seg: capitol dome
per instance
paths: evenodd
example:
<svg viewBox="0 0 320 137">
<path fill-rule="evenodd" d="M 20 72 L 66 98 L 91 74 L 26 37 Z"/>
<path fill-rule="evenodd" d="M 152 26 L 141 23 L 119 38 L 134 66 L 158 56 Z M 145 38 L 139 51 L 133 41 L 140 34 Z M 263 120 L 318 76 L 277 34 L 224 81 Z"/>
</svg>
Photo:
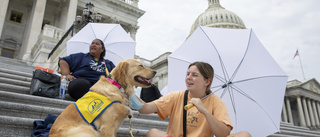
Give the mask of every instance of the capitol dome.
<svg viewBox="0 0 320 137">
<path fill-rule="evenodd" d="M 230 11 L 227 10 L 221 6 L 219 0 L 208 0 L 208 5 L 209 5 L 205 12 L 200 15 L 199 16 L 194 23 L 191 28 L 189 36 L 196 30 L 198 26 L 203 26 L 219 28 L 227 28 L 244 29 L 246 28 L 241 18 L 234 13 Z"/>
</svg>

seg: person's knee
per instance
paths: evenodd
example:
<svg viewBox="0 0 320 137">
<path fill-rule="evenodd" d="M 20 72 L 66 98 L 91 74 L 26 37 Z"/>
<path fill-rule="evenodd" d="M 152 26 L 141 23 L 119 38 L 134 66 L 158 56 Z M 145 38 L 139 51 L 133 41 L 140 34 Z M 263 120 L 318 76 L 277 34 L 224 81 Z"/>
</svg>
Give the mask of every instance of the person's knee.
<svg viewBox="0 0 320 137">
<path fill-rule="evenodd" d="M 147 132 L 146 137 L 151 137 L 157 132 L 159 131 L 156 129 L 151 129 Z"/>
<path fill-rule="evenodd" d="M 73 99 L 77 100 L 82 97 L 85 93 L 87 93 L 92 85 L 92 83 L 85 79 L 79 78 L 81 79 L 76 79 L 71 82 L 70 83 L 68 87 L 68 93 Z"/>
<path fill-rule="evenodd" d="M 241 133 L 241 137 L 251 137 L 251 134 L 250 133 L 246 131 L 241 131 L 243 132 L 239 132 Z"/>
<path fill-rule="evenodd" d="M 166 137 L 167 135 L 165 132 L 158 129 L 152 128 L 154 129 L 151 129 L 147 132 L 146 137 Z"/>
<path fill-rule="evenodd" d="M 232 134 L 226 137 L 252 137 L 250 133 L 246 131 L 243 131 L 239 132 Z"/>
</svg>

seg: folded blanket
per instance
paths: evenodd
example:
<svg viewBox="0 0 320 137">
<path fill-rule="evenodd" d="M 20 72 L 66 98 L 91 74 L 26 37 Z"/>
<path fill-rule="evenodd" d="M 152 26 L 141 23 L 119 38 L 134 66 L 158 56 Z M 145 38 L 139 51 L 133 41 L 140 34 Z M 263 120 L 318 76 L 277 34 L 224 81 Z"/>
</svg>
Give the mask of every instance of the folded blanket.
<svg viewBox="0 0 320 137">
<path fill-rule="evenodd" d="M 33 132 L 31 133 L 31 137 L 48 137 L 49 135 L 50 130 L 54 122 L 58 116 L 50 114 L 48 114 L 46 118 L 45 117 L 44 121 L 40 120 L 35 120 L 33 124 Z"/>
</svg>

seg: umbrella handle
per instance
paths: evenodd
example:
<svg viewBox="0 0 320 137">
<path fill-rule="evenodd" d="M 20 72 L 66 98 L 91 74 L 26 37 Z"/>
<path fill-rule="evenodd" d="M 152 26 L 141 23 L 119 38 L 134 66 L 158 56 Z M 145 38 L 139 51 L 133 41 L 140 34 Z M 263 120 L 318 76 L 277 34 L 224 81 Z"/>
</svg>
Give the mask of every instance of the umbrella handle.
<svg viewBox="0 0 320 137">
<path fill-rule="evenodd" d="M 106 75 L 107 77 L 109 74 L 109 72 L 107 67 L 105 67 Z"/>
<path fill-rule="evenodd" d="M 185 111 L 186 110 L 188 110 L 194 106 L 195 105 L 191 103 L 184 106 Z"/>
</svg>

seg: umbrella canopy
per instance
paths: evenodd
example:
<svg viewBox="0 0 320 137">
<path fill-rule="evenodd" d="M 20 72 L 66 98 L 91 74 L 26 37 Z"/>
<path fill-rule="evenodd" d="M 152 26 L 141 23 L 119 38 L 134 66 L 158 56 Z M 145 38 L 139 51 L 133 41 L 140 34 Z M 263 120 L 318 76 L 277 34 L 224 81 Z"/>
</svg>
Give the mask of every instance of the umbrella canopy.
<svg viewBox="0 0 320 137">
<path fill-rule="evenodd" d="M 87 53 L 89 52 L 89 47 L 91 43 L 94 39 L 99 39 L 103 41 L 105 46 L 106 52 L 105 60 L 106 59 L 111 60 L 116 66 L 122 59 L 129 58 L 134 58 L 135 50 L 136 43 L 135 42 L 123 28 L 118 24 L 93 23 L 89 23 L 67 42 L 67 55 L 80 52 Z"/>
<path fill-rule="evenodd" d="M 185 80 L 187 69 L 190 63 L 197 61 L 202 61 L 211 64 L 214 69 L 214 78 L 211 87 L 212 92 L 220 97 L 225 103 L 229 112 L 232 124 L 234 128 L 231 133 L 242 131 L 248 131 L 255 137 L 267 136 L 279 131 L 281 114 L 284 96 L 287 80 L 287 76 L 264 47 L 251 29 L 229 29 L 202 27 L 198 27 L 194 33 L 175 51 L 168 57 L 168 80 L 167 91 L 173 91 L 186 89 Z"/>
</svg>

